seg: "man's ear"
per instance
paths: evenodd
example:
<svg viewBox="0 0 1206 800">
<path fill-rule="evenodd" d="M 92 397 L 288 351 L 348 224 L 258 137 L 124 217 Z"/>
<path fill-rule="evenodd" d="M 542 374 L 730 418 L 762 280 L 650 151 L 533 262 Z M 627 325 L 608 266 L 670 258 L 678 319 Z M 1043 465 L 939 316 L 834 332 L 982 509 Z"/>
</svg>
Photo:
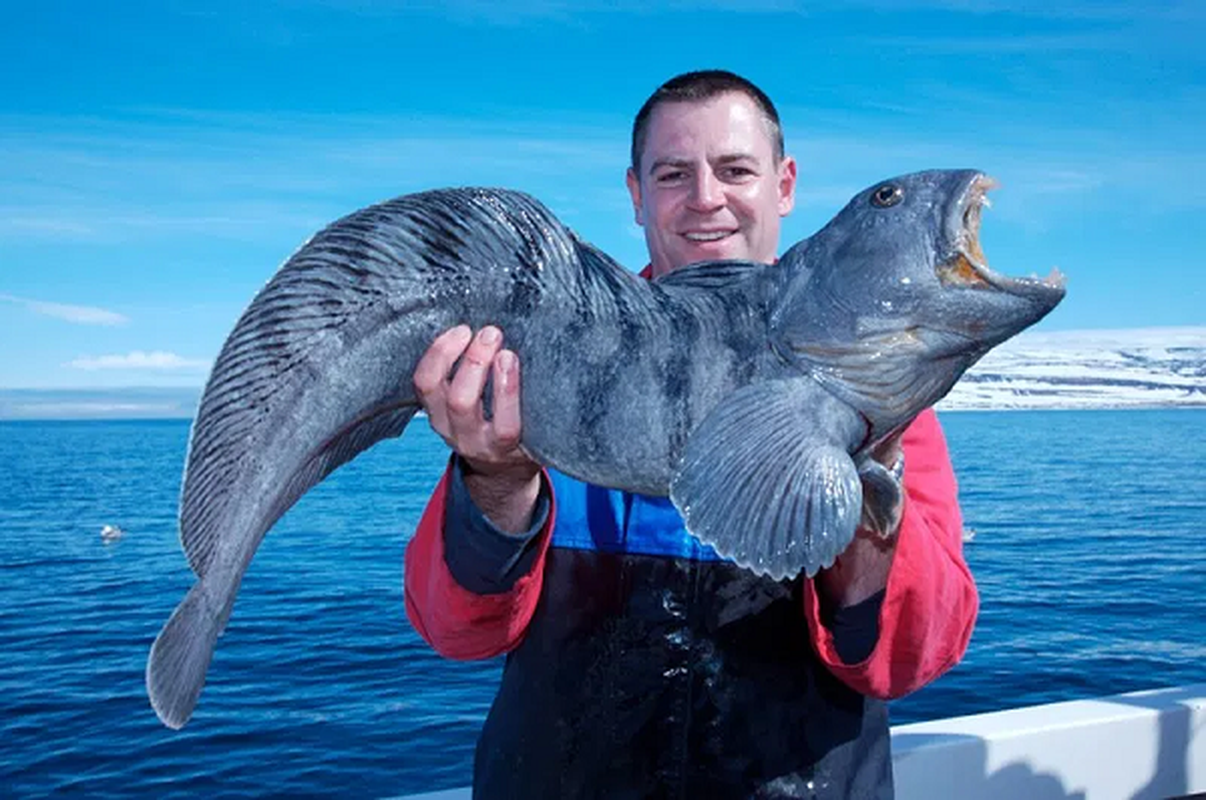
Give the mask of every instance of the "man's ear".
<svg viewBox="0 0 1206 800">
<path fill-rule="evenodd" d="M 794 209 L 794 194 L 797 178 L 797 165 L 795 159 L 790 156 L 785 156 L 779 166 L 778 186 L 779 190 L 778 212 L 780 216 L 785 216 Z"/>
<path fill-rule="evenodd" d="M 634 216 L 636 224 L 643 226 L 643 221 L 640 182 L 638 177 L 633 168 L 629 167 L 626 172 L 626 183 L 632 200 L 634 211 Z"/>
</svg>

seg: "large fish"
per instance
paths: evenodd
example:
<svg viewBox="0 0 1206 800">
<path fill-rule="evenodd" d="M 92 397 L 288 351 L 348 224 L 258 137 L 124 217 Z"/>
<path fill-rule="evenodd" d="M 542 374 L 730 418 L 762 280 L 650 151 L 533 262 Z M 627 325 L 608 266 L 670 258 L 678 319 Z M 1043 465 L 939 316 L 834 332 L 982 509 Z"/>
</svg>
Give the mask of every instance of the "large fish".
<svg viewBox="0 0 1206 800">
<path fill-rule="evenodd" d="M 992 347 L 1044 317 L 1064 297 L 1063 277 L 1008 279 L 987 268 L 978 241 L 981 208 L 991 181 L 976 171 L 921 172 L 885 181 L 859 194 L 819 232 L 789 249 L 777 263 L 715 262 L 686 267 L 649 283 L 575 236 L 543 206 L 523 193 L 460 188 L 410 195 L 356 212 L 321 231 L 284 264 L 240 318 L 214 365 L 193 426 L 180 507 L 180 538 L 197 580 L 151 647 L 146 679 L 152 706 L 167 726 L 182 727 L 194 710 L 217 639 L 228 621 L 242 577 L 267 530 L 301 495 L 342 464 L 382 439 L 399 435 L 418 408 L 411 374 L 435 335 L 457 324 L 498 325 L 522 362 L 523 447 L 538 460 L 586 482 L 673 499 L 693 534 L 739 564 L 777 579 L 816 572 L 841 554 L 859 525 L 863 481 L 878 482 L 889 494 L 896 485 L 867 453 L 946 393 L 966 369 Z"/>
</svg>

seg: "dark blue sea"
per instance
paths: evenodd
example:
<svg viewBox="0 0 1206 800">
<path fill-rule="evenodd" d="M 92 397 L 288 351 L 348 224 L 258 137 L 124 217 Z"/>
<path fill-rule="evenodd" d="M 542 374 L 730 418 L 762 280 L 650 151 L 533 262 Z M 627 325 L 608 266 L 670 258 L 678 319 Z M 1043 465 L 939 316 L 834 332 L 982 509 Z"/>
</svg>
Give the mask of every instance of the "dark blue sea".
<svg viewBox="0 0 1206 800">
<path fill-rule="evenodd" d="M 0 422 L 0 794 L 302 794 L 399 795 L 468 784 L 474 743 L 498 678 L 501 662 L 449 663 L 432 654 L 410 628 L 403 610 L 401 581 L 403 549 L 447 456 L 442 444 L 420 420 L 401 439 L 381 444 L 314 489 L 271 531 L 251 566 L 195 715 L 180 733 L 161 726 L 144 696 L 144 664 L 152 639 L 192 582 L 173 523 L 189 426 L 186 422 Z M 903 722 L 1206 680 L 1206 410 L 1145 411 L 969 412 L 943 414 L 968 526 L 977 532 L 965 549 L 982 594 L 982 611 L 967 658 L 946 677 L 893 706 L 894 721 Z M 104 524 L 120 525 L 125 537 L 106 545 L 99 534 Z"/>
</svg>

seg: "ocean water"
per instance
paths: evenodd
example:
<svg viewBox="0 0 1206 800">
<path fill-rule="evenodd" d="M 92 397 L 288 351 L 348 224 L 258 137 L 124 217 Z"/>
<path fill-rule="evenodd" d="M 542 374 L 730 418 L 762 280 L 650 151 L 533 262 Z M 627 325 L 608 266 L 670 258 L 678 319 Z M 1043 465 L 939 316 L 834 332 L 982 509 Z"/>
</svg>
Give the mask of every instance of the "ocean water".
<svg viewBox="0 0 1206 800">
<path fill-rule="evenodd" d="M 468 784 L 475 738 L 497 682 L 501 660 L 464 664 L 444 661 L 427 649 L 404 618 L 401 583 L 403 549 L 447 456 L 442 444 L 420 420 L 399 440 L 380 444 L 307 494 L 270 533 L 252 564 L 192 722 L 178 733 L 161 726 L 145 698 L 143 678 L 147 648 L 193 580 L 177 541 L 174 519 L 189 426 L 183 422 L 0 422 L 0 792 L 23 796 L 67 791 L 91 796 L 261 794 L 398 795 Z M 942 416 L 959 479 L 966 524 L 978 534 L 965 551 L 981 590 L 982 610 L 968 656 L 944 678 L 893 706 L 893 721 L 901 722 L 1206 680 L 1206 410 L 949 413 Z M 103 524 L 120 525 L 125 537 L 106 545 L 99 534 Z"/>
</svg>

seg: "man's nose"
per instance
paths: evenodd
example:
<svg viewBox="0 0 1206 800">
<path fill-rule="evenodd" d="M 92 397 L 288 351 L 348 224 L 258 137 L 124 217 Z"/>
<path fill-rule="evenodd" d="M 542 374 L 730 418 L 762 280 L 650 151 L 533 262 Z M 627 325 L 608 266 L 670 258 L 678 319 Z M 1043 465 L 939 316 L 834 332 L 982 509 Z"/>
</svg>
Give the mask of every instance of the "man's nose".
<svg viewBox="0 0 1206 800">
<path fill-rule="evenodd" d="M 712 210 L 724 204 L 723 184 L 716 177 L 711 170 L 700 170 L 695 175 L 689 200 L 690 205 L 697 210 Z"/>
</svg>

